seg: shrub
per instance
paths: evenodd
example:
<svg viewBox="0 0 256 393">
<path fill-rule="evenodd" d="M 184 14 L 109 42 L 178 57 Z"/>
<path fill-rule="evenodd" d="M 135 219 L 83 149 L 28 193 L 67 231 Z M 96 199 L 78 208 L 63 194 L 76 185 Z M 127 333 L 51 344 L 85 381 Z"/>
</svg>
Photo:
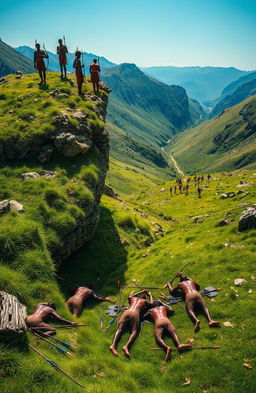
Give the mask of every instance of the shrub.
<svg viewBox="0 0 256 393">
<path fill-rule="evenodd" d="M 42 133 L 46 135 L 47 136 L 51 134 L 55 131 L 55 127 L 52 125 L 48 123 L 47 123 L 43 125 L 42 128 Z"/>
<path fill-rule="evenodd" d="M 51 117 L 55 117 L 59 115 L 59 112 L 57 108 L 55 109 L 56 108 L 52 109 L 49 113 L 49 114 Z"/>
<path fill-rule="evenodd" d="M 139 228 L 140 232 L 144 234 L 150 236 L 148 237 L 152 237 L 152 234 L 150 226 L 147 222 L 140 219 L 135 220 L 137 221 L 137 227 Z"/>
<path fill-rule="evenodd" d="M 67 105 L 71 108 L 73 109 L 76 108 L 77 104 L 76 104 L 75 100 L 71 100 L 71 99 L 67 101 Z"/>
</svg>

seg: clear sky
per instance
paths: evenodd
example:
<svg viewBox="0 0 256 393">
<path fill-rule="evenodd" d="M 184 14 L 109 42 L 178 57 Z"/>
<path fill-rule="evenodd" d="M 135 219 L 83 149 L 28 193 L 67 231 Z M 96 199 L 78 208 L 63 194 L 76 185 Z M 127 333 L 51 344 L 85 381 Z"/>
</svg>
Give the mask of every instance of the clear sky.
<svg viewBox="0 0 256 393">
<path fill-rule="evenodd" d="M 222 66 L 226 67 L 231 66 L 246 70 L 256 69 L 256 0 L 100 0 L 94 1 L 90 0 L 0 0 L 0 38 L 12 46 L 28 45 L 33 47 L 35 38 L 46 45 L 46 49 L 55 50 L 57 39 L 64 34 L 70 51 L 74 51 L 78 45 L 81 50 L 103 56 L 116 63 L 126 62 L 135 63 L 139 66 L 166 65 L 184 66 L 201 65 Z"/>
</svg>

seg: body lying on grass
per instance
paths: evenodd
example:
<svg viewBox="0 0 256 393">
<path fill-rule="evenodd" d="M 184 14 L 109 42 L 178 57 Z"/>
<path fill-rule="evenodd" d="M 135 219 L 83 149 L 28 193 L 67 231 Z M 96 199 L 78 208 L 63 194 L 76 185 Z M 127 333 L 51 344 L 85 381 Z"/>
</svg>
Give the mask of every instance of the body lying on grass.
<svg viewBox="0 0 256 393">
<path fill-rule="evenodd" d="M 194 331 L 198 333 L 200 326 L 200 321 L 197 317 L 196 313 L 196 309 L 201 309 L 206 318 L 207 318 L 209 327 L 216 327 L 220 325 L 220 322 L 212 320 L 209 311 L 205 302 L 200 292 L 200 285 L 190 278 L 178 272 L 176 276 L 180 278 L 180 283 L 173 288 L 172 287 L 170 282 L 167 282 L 166 285 L 169 290 L 171 296 L 179 291 L 181 291 L 185 296 L 185 305 L 187 313 L 194 324 Z"/>
<path fill-rule="evenodd" d="M 112 345 L 108 349 L 114 354 L 112 355 L 118 356 L 116 349 L 116 347 L 121 338 L 122 335 L 127 327 L 129 326 L 130 330 L 130 336 L 126 345 L 122 347 L 122 349 L 127 357 L 130 357 L 130 353 L 129 351 L 131 346 L 139 334 L 143 315 L 149 306 L 153 304 L 153 298 L 150 292 L 145 290 L 129 295 L 128 299 L 129 305 L 128 309 L 123 313 L 118 323 L 118 327 L 115 334 Z M 147 295 L 149 298 L 149 302 L 146 298 Z"/>
<path fill-rule="evenodd" d="M 83 287 L 78 287 L 74 289 L 73 294 L 67 301 L 66 303 L 71 313 L 77 317 L 80 316 L 85 305 L 89 298 L 93 298 L 98 301 L 107 301 L 112 302 L 112 300 L 107 297 L 102 296 L 97 294 L 93 291 L 93 285 L 91 284 L 87 284 Z"/>
<path fill-rule="evenodd" d="M 50 336 L 51 335 L 55 335 L 56 331 L 53 326 L 50 326 L 47 322 L 51 319 L 69 325 L 76 325 L 76 323 L 70 321 L 63 318 L 57 314 L 56 310 L 56 306 L 54 302 L 47 303 L 41 303 L 37 304 L 33 313 L 26 318 L 26 324 L 28 328 L 37 328 L 36 330 Z"/>
<path fill-rule="evenodd" d="M 167 316 L 174 313 L 173 308 L 167 305 L 160 301 L 155 301 L 150 309 L 144 314 L 144 318 L 149 318 L 149 317 L 153 320 L 154 324 L 154 332 L 156 343 L 162 348 L 166 351 L 166 361 L 169 361 L 171 357 L 171 347 L 166 344 L 163 338 L 165 334 L 169 334 L 171 336 L 174 343 L 176 347 L 180 350 L 191 348 L 191 346 L 186 344 L 181 344 L 176 332 L 174 325 L 171 322 Z"/>
</svg>

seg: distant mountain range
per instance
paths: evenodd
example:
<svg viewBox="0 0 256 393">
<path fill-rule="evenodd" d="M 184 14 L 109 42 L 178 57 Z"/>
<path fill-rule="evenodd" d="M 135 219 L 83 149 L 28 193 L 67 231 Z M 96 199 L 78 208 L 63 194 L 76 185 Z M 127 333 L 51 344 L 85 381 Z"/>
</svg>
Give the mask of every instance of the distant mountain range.
<svg viewBox="0 0 256 393">
<path fill-rule="evenodd" d="M 5 43 L 1 40 L 0 41 L 0 77 L 13 73 L 17 72 L 15 71 L 20 71 L 24 73 L 32 73 L 36 70 L 34 70 L 33 62 L 29 59 L 23 55 L 18 53 L 10 46 Z"/>
<path fill-rule="evenodd" d="M 225 96 L 219 101 L 210 114 L 210 118 L 212 118 L 216 116 L 220 113 L 225 109 L 233 106 L 241 102 L 247 98 L 251 96 L 256 94 L 256 73 L 252 73 L 255 77 L 255 79 L 253 79 L 243 84 L 238 86 L 237 89 L 230 94 Z M 236 83 L 232 85 L 236 86 L 238 84 Z"/>
<path fill-rule="evenodd" d="M 228 68 L 218 67 L 183 67 L 163 66 L 161 67 L 150 67 L 142 68 L 143 71 L 148 74 L 169 85 L 176 84 L 181 86 L 186 89 L 188 96 L 197 100 L 202 104 L 212 107 L 211 102 L 215 100 L 219 97 L 226 86 L 243 76 L 250 74 L 246 71 L 242 71 L 232 67 Z"/>
<path fill-rule="evenodd" d="M 85 70 L 86 74 L 89 74 L 89 67 L 92 62 L 93 58 L 99 58 L 102 69 L 110 67 L 115 66 L 115 64 L 109 61 L 104 57 L 98 57 L 97 55 L 89 53 L 84 52 L 83 54 L 83 58 L 85 67 Z M 48 50 L 49 60 L 49 69 L 53 71 L 59 71 L 60 67 L 59 66 L 58 55 L 49 51 Z M 29 59 L 33 60 L 34 56 L 34 49 L 30 47 L 26 46 L 20 46 L 14 49 Z M 74 53 L 68 53 L 67 58 L 68 62 L 67 67 L 67 71 L 70 72 L 74 72 L 73 64 L 75 56 Z"/>
<path fill-rule="evenodd" d="M 109 100 L 107 113 L 108 129 L 110 133 L 111 153 L 114 157 L 122 161 L 145 168 L 145 165 L 152 167 L 158 167 L 158 171 L 166 169 L 166 173 L 173 175 L 168 162 L 168 157 L 163 152 L 161 147 L 167 143 L 171 136 L 187 128 L 192 126 L 205 119 L 205 114 L 201 106 L 194 100 L 190 100 L 187 95 L 185 90 L 179 86 L 168 86 L 152 78 L 147 76 L 134 64 L 125 64 L 110 68 L 104 70 L 102 78 L 112 90 Z"/>
<path fill-rule="evenodd" d="M 225 110 L 223 114 L 216 118 L 205 122 L 194 128 L 177 135 L 172 140 L 169 145 L 169 151 L 174 157 L 180 165 L 182 169 L 190 173 L 202 173 L 200 172 L 231 170 L 243 167 L 256 167 L 256 97 L 251 97 L 237 105 Z"/>
</svg>

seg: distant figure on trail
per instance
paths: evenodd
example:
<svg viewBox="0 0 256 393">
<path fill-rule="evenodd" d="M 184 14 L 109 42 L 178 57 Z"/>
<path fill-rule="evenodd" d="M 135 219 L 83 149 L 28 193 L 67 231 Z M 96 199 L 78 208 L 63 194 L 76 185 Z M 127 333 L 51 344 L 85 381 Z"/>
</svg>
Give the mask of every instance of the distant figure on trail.
<svg viewBox="0 0 256 393">
<path fill-rule="evenodd" d="M 158 346 L 164 349 L 166 353 L 166 361 L 169 361 L 171 357 L 171 347 L 166 344 L 163 338 L 166 333 L 170 335 L 175 345 L 179 350 L 183 350 L 191 347 L 191 345 L 181 344 L 176 332 L 175 328 L 167 316 L 174 313 L 174 310 L 169 306 L 160 301 L 155 301 L 152 308 L 151 308 L 144 314 L 144 318 L 151 317 L 155 325 L 154 330 L 155 339 Z"/>
<path fill-rule="evenodd" d="M 36 330 L 50 336 L 56 334 L 56 331 L 53 326 L 50 326 L 47 322 L 51 319 L 63 323 L 70 325 L 76 325 L 76 323 L 72 322 L 61 317 L 57 314 L 56 309 L 56 305 L 53 301 L 48 303 L 39 303 L 32 314 L 27 316 L 26 320 L 26 324 L 28 328 L 37 328 Z"/>
<path fill-rule="evenodd" d="M 153 304 L 153 299 L 151 294 L 148 290 L 145 290 L 129 295 L 128 299 L 129 303 L 129 307 L 122 315 L 118 323 L 118 327 L 115 334 L 112 344 L 109 348 L 113 355 L 118 356 L 118 352 L 116 351 L 116 347 L 121 338 L 122 335 L 127 327 L 129 326 L 130 332 L 130 336 L 127 343 L 122 348 L 126 356 L 130 358 L 130 353 L 129 351 L 132 344 L 135 340 L 139 334 L 140 330 L 140 326 L 142 319 L 143 315 L 149 306 Z M 149 296 L 149 303 L 146 299 L 146 295 Z"/>
<path fill-rule="evenodd" d="M 106 301 L 113 302 L 108 297 L 104 297 L 96 294 L 93 290 L 93 285 L 88 283 L 83 287 L 78 287 L 74 289 L 73 294 L 67 301 L 66 303 L 71 313 L 77 317 L 79 317 L 85 305 L 89 298 L 93 298 L 98 301 Z"/>
<path fill-rule="evenodd" d="M 38 43 L 36 43 L 35 48 L 36 46 L 36 50 L 34 52 L 34 68 L 38 70 L 41 81 L 40 84 L 46 84 L 46 67 L 44 62 L 44 58 L 49 58 L 49 56 L 44 51 L 40 49 L 40 44 Z"/>
<path fill-rule="evenodd" d="M 210 181 L 211 177 L 211 175 L 209 173 L 207 177 L 208 183 Z"/>
<path fill-rule="evenodd" d="M 82 85 L 84 82 L 84 77 L 82 69 L 85 66 L 82 64 L 80 59 L 82 54 L 80 51 L 76 51 L 75 53 L 75 57 L 76 56 L 73 64 L 73 68 L 75 68 L 76 72 L 75 70 L 77 81 L 78 89 L 78 93 L 79 95 L 83 95 L 82 90 Z"/>
<path fill-rule="evenodd" d="M 68 49 L 67 49 L 66 45 L 63 45 L 63 40 L 61 39 L 58 40 L 59 46 L 57 46 L 57 53 L 59 56 L 59 60 L 61 75 L 60 77 L 63 78 L 63 76 L 66 78 L 67 76 L 66 66 L 67 62 L 67 58 L 66 54 L 68 53 Z M 63 71 L 64 71 L 64 75 L 63 75 Z"/>
<path fill-rule="evenodd" d="M 194 281 L 190 278 L 178 272 L 176 276 L 180 278 L 180 283 L 176 287 L 172 288 L 170 282 L 166 282 L 171 296 L 181 290 L 185 297 L 185 302 L 186 310 L 190 318 L 194 324 L 194 331 L 198 333 L 200 326 L 200 321 L 197 317 L 195 313 L 195 308 L 200 308 L 207 319 L 209 327 L 216 327 L 220 325 L 220 322 L 212 320 L 205 302 L 200 292 L 199 293 L 200 288 L 199 284 Z"/>
<path fill-rule="evenodd" d="M 100 73 L 101 70 L 99 64 L 97 64 L 97 59 L 94 59 L 92 64 L 90 66 L 91 81 L 93 85 L 93 90 L 98 92 L 99 91 Z"/>
<path fill-rule="evenodd" d="M 185 192 L 187 196 L 189 192 L 189 183 L 187 183 L 185 187 Z"/>
<path fill-rule="evenodd" d="M 169 189 L 170 195 L 172 198 L 173 189 L 171 185 Z"/>
<path fill-rule="evenodd" d="M 177 186 L 175 184 L 174 189 L 174 193 L 177 194 Z"/>
<path fill-rule="evenodd" d="M 201 198 L 202 190 L 203 189 L 199 187 L 199 184 L 197 189 L 198 197 L 199 198 Z"/>
<path fill-rule="evenodd" d="M 182 190 L 183 188 L 182 183 L 179 183 L 179 188 L 180 194 L 182 194 Z"/>
</svg>

